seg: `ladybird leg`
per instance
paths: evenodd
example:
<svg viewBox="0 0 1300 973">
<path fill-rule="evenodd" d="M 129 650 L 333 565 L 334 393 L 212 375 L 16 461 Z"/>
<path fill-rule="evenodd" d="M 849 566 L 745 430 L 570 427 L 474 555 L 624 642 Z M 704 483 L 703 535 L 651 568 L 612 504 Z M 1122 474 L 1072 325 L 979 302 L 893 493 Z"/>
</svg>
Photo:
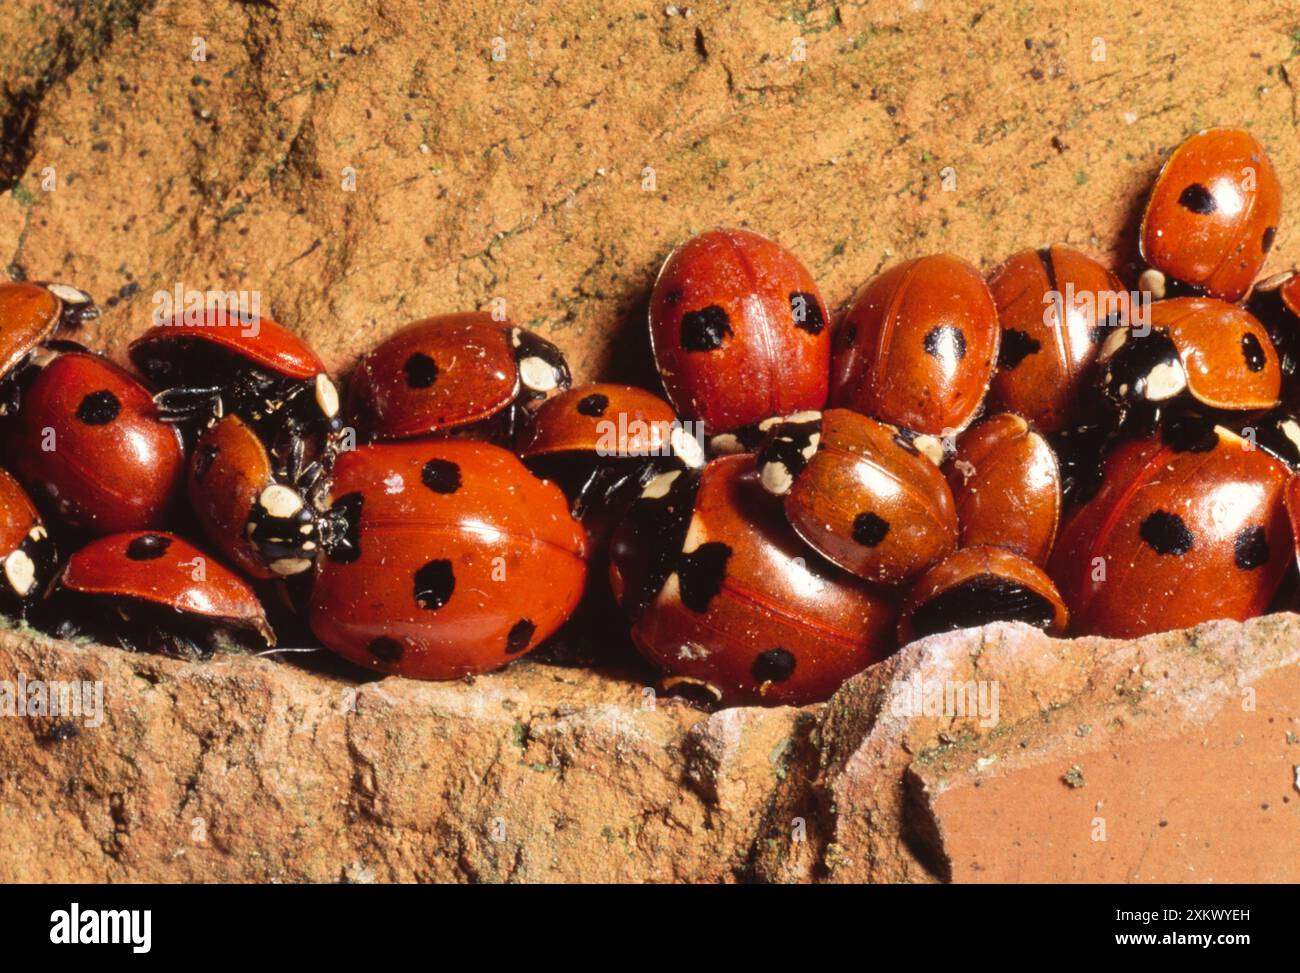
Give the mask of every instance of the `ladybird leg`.
<svg viewBox="0 0 1300 973">
<path fill-rule="evenodd" d="M 161 420 L 167 422 L 190 422 L 202 414 L 221 415 L 221 391 L 219 387 L 175 387 L 157 393 L 153 398 Z"/>
</svg>

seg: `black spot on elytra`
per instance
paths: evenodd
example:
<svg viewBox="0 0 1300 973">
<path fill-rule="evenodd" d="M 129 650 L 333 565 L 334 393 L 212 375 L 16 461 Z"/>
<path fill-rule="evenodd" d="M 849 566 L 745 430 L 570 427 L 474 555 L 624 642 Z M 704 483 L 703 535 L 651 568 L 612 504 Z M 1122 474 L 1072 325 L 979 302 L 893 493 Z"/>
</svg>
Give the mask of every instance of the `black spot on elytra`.
<svg viewBox="0 0 1300 973">
<path fill-rule="evenodd" d="M 536 631 L 536 626 L 530 619 L 524 618 L 515 623 L 510 630 L 507 637 L 506 650 L 507 654 L 516 654 L 524 650 L 530 643 Z"/>
<path fill-rule="evenodd" d="M 610 404 L 607 396 L 601 393 L 593 393 L 581 399 L 577 404 L 577 411 L 584 416 L 593 417 L 602 417 Z"/>
<path fill-rule="evenodd" d="M 1179 453 L 1200 453 L 1209 452 L 1216 448 L 1220 441 L 1219 433 L 1213 420 L 1199 415 L 1187 414 L 1171 416 L 1161 425 L 1160 433 L 1162 443 Z"/>
<path fill-rule="evenodd" d="M 146 534 L 133 539 L 128 545 L 125 552 L 127 558 L 135 561 L 152 560 L 162 557 L 171 545 L 172 541 L 170 538 L 156 534 Z"/>
<path fill-rule="evenodd" d="M 1252 333 L 1247 332 L 1242 337 L 1241 344 L 1243 356 L 1248 369 L 1253 372 L 1260 372 L 1266 365 L 1266 354 L 1258 338 Z"/>
<path fill-rule="evenodd" d="M 873 512 L 863 512 L 855 516 L 852 527 L 852 536 L 857 543 L 867 547 L 874 547 L 881 543 L 889 532 L 890 526 L 888 522 Z"/>
<path fill-rule="evenodd" d="M 1169 511 L 1157 510 L 1145 518 L 1140 526 L 1139 532 L 1142 539 L 1160 556 L 1168 555 L 1183 556 L 1193 548 L 1194 537 L 1180 516 Z"/>
<path fill-rule="evenodd" d="M 1270 555 L 1270 551 L 1263 528 L 1259 526 L 1245 527 L 1237 534 L 1234 544 L 1234 559 L 1237 566 L 1243 570 L 1253 570 L 1266 564 Z"/>
<path fill-rule="evenodd" d="M 683 295 L 680 290 L 670 290 L 664 294 L 664 303 L 669 306 L 675 305 L 681 301 Z"/>
<path fill-rule="evenodd" d="M 826 323 L 821 310 L 820 304 L 815 295 L 805 292 L 793 292 L 789 296 L 794 323 L 797 327 L 813 335 L 819 335 L 824 329 Z"/>
<path fill-rule="evenodd" d="M 1213 194 L 1204 186 L 1198 183 L 1192 183 L 1187 186 L 1180 195 L 1178 201 L 1180 205 L 1192 212 L 1202 215 L 1208 215 L 1216 210 L 1217 204 Z"/>
<path fill-rule="evenodd" d="M 446 559 L 435 559 L 428 562 L 414 573 L 414 595 L 416 603 L 419 607 L 429 610 L 436 610 L 446 605 L 453 593 L 455 586 L 455 579 L 451 561 Z"/>
<path fill-rule="evenodd" d="M 998 356 L 998 366 L 1003 369 L 1013 370 L 1027 357 L 1032 354 L 1036 354 L 1041 348 L 1041 343 L 1023 331 L 1015 329 L 1006 329 L 1003 333 Z"/>
<path fill-rule="evenodd" d="M 195 453 L 194 464 L 194 472 L 196 479 L 202 480 L 219 454 L 219 447 L 212 443 L 208 443 L 199 448 Z"/>
<path fill-rule="evenodd" d="M 367 651 L 376 658 L 389 663 L 396 663 L 402 658 L 404 651 L 403 645 L 395 639 L 388 637 L 377 637 L 367 645 Z"/>
<path fill-rule="evenodd" d="M 1041 594 L 1015 581 L 992 574 L 980 574 L 972 577 L 917 606 L 911 618 L 914 635 L 918 638 L 937 633 L 975 627 L 994 621 L 1019 621 L 1045 629 L 1056 615 L 1052 602 Z"/>
<path fill-rule="evenodd" d="M 792 676 L 796 667 L 796 660 L 793 654 L 783 648 L 778 647 L 760 653 L 755 659 L 751 668 L 751 674 L 757 683 L 778 682 L 784 682 Z"/>
<path fill-rule="evenodd" d="M 965 357 L 967 348 L 964 334 L 961 329 L 951 325 L 940 325 L 932 329 L 924 336 L 923 343 L 925 352 L 935 358 L 951 358 L 959 361 Z"/>
<path fill-rule="evenodd" d="M 451 461 L 435 458 L 430 460 L 422 467 L 421 477 L 423 484 L 435 493 L 444 494 L 451 494 L 457 491 L 462 485 L 461 472 L 459 465 Z"/>
<path fill-rule="evenodd" d="M 79 404 L 76 414 L 77 418 L 83 423 L 96 426 L 104 425 L 113 421 L 120 414 L 121 404 L 118 398 L 111 392 L 107 390 L 99 390 L 86 395 Z"/>
<path fill-rule="evenodd" d="M 681 344 L 685 350 L 695 352 L 706 352 L 718 349 L 725 339 L 733 334 L 727 313 L 723 308 L 717 305 L 710 305 L 704 308 L 683 315 L 681 327 Z"/>
<path fill-rule="evenodd" d="M 416 352 L 409 357 L 403 366 L 408 386 L 415 389 L 423 389 L 431 387 L 436 381 L 439 373 L 438 367 L 433 358 L 422 352 Z"/>
<path fill-rule="evenodd" d="M 1261 244 L 1262 252 L 1266 254 L 1271 250 L 1275 240 L 1277 228 L 1272 226 L 1265 229 L 1261 239 Z"/>
<path fill-rule="evenodd" d="M 725 574 L 726 565 L 732 553 L 731 547 L 721 542 L 706 542 L 689 554 L 682 554 L 679 560 L 677 571 L 679 577 L 681 600 L 692 611 L 702 613 L 706 611 L 712 598 L 720 591 Z"/>
</svg>

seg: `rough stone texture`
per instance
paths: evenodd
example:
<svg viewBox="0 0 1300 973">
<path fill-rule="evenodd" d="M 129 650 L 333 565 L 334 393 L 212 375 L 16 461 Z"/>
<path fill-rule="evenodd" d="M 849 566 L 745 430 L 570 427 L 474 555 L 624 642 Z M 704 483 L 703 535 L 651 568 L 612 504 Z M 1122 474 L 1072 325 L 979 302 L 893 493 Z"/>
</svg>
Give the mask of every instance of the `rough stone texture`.
<svg viewBox="0 0 1300 973">
<path fill-rule="evenodd" d="M 248 289 L 343 372 L 360 350 L 419 315 L 505 303 L 510 315 L 557 340 L 582 378 L 647 379 L 644 304 L 655 269 L 674 242 L 713 223 L 741 223 L 778 237 L 803 257 L 834 307 L 887 261 L 947 249 L 987 267 L 1025 245 L 1071 242 L 1130 270 L 1137 208 L 1165 152 L 1193 130 L 1215 123 L 1246 123 L 1269 145 L 1290 199 L 1297 199 L 1300 13 L 1285 4 L 1209 5 L 1181 0 L 1122 13 L 1110 2 L 698 3 L 425 3 L 418 0 L 213 4 L 182 0 L 10 0 L 0 6 L 0 268 L 84 285 L 107 309 L 85 340 L 116 353 L 147 323 L 156 289 Z M 643 710 L 640 683 L 621 674 L 525 663 L 471 685 L 364 684 L 348 712 L 349 680 L 246 657 L 199 667 L 13 635 L 0 638 L 0 678 L 85 674 L 108 683 L 108 723 L 59 742 L 47 720 L 0 719 L 0 879 L 617 879 L 919 881 L 1021 876 L 1154 878 L 1294 877 L 1296 795 L 1283 785 L 1300 752 L 1285 740 L 1297 625 L 1289 618 L 1123 644 L 1056 642 L 1009 628 L 925 642 L 850 684 L 825 708 L 704 714 L 671 701 Z M 886 708 L 891 680 L 934 671 L 1001 680 L 1001 722 L 990 730 L 952 719 L 898 717 Z M 1268 270 L 1297 262 L 1300 242 L 1284 221 Z M 1238 687 L 1257 688 L 1259 710 L 1239 713 Z M 1096 815 L 1106 818 L 1107 842 L 1088 841 Z"/>
</svg>

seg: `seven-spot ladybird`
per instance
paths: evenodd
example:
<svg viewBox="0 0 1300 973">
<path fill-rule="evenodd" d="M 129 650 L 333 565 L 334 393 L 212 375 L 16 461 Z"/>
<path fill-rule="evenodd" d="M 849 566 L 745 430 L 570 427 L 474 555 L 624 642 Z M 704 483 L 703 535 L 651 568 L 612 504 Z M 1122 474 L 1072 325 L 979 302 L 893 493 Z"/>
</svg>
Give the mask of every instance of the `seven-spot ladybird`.
<svg viewBox="0 0 1300 973">
<path fill-rule="evenodd" d="M 713 460 L 701 471 L 670 471 L 650 481 L 611 541 L 610 585 L 633 620 L 632 639 L 646 657 L 671 675 L 670 686 L 683 680 L 707 690 L 721 703 L 802 704 L 827 699 L 845 678 L 893 652 L 896 609 L 893 595 L 837 568 L 806 547 L 786 521 L 779 500 L 763 490 L 751 456 L 736 455 Z"/>
<path fill-rule="evenodd" d="M 1060 476 L 1055 452 L 1045 439 L 1020 416 L 1004 412 L 981 421 L 963 434 L 947 471 L 960 527 L 960 542 L 963 547 L 988 545 L 1006 547 L 1040 566 L 1045 564 L 1055 540 L 1062 503 Z"/>
<path fill-rule="evenodd" d="M 300 470 L 278 468 L 261 439 L 243 419 L 233 413 L 218 420 L 201 434 L 189 459 L 187 483 L 188 497 L 200 525 L 216 548 L 250 576 L 261 579 L 297 575 L 310 570 L 320 547 L 315 495 L 325 482 L 319 462 Z"/>
<path fill-rule="evenodd" d="M 918 638 L 933 634 L 978 626 L 996 621 L 1019 621 L 1041 628 L 1053 635 L 1064 634 L 1069 621 L 1069 613 L 1052 581 L 1038 566 L 1013 551 L 1001 547 L 977 546 L 961 549 L 936 565 L 917 581 L 904 603 L 899 622 L 899 642 L 904 645 Z"/>
<path fill-rule="evenodd" d="M 23 393 L 23 403 L 8 445 L 11 468 L 38 502 L 44 502 L 71 526 L 97 535 L 160 527 L 179 493 L 184 473 L 184 451 L 179 430 L 162 420 L 148 391 L 131 375 L 107 359 L 83 350 L 60 353 L 43 366 Z"/>
<path fill-rule="evenodd" d="M 1000 334 L 997 308 L 986 283 L 976 268 L 953 255 L 937 255 L 918 258 L 894 265 L 863 286 L 855 296 L 836 333 L 829 404 L 851 409 L 929 437 L 951 437 L 965 429 L 976 415 L 990 383 L 998 353 Z M 926 453 L 939 461 L 931 446 Z"/>
<path fill-rule="evenodd" d="M 700 438 L 693 434 L 689 425 L 679 422 L 671 406 L 654 394 L 625 384 L 593 384 L 565 391 L 545 401 L 530 419 L 517 449 L 529 469 L 561 486 L 573 504 L 574 515 L 580 518 L 593 502 L 613 502 L 630 488 L 637 488 L 655 474 L 673 468 L 699 468 L 704 464 L 705 450 Z"/>
<path fill-rule="evenodd" d="M 942 473 L 893 427 L 845 409 L 829 409 L 825 413 L 809 412 L 790 416 L 768 424 L 769 439 L 756 453 L 761 485 L 774 496 L 783 497 L 786 516 L 799 536 L 834 564 L 870 581 L 896 584 L 913 578 L 956 548 L 959 523 L 950 489 Z"/>
<path fill-rule="evenodd" d="M 1275 239 L 1281 210 L 1282 195 L 1280 181 L 1263 146 L 1245 129 L 1214 128 L 1199 132 L 1182 143 L 1164 164 L 1148 199 L 1139 234 L 1141 255 L 1153 272 L 1144 273 L 1144 284 L 1157 299 L 1170 292 L 1169 278 L 1196 292 L 1233 303 L 1247 293 Z"/>
<path fill-rule="evenodd" d="M 1118 328 L 1105 339 L 1098 360 L 1103 395 L 1123 414 L 1135 409 L 1152 421 L 1171 401 L 1189 398 L 1211 409 L 1250 411 L 1269 409 L 1278 404 L 1282 378 L 1279 358 L 1265 327 L 1245 309 L 1211 298 L 1177 298 L 1153 303 L 1149 310 L 1149 328 Z"/>
<path fill-rule="evenodd" d="M 55 549 L 39 513 L 17 479 L 0 467 L 0 566 L 3 570 L 3 578 L 0 582 L 0 614 L 12 617 L 25 615 L 30 606 L 43 595 L 46 587 L 54 575 L 57 564 Z"/>
<path fill-rule="evenodd" d="M 988 280 L 1002 327 L 996 370 L 989 391 L 991 406 L 1021 415 L 1045 433 L 1053 433 L 1088 417 L 1078 414 L 1079 406 L 1087 407 L 1091 398 L 1080 393 L 1091 390 L 1095 358 L 1108 329 L 1125 323 L 1127 305 L 1119 279 L 1097 261 L 1070 247 L 1058 245 L 1038 250 L 1024 250 L 1010 257 Z"/>
<path fill-rule="evenodd" d="M 671 253 L 660 270 L 650 298 L 650 331 L 653 354 L 669 399 L 684 419 L 703 421 L 709 435 L 728 433 L 771 416 L 824 407 L 827 392 L 830 346 L 828 311 L 810 274 L 790 251 L 757 233 L 739 229 L 713 229 L 691 238 Z"/>
<path fill-rule="evenodd" d="M 534 648 L 556 630 L 579 603 L 586 579 L 587 539 L 559 488 L 532 475 L 515 455 L 490 444 L 454 439 L 367 445 L 340 455 L 334 467 L 322 557 L 317 559 L 310 605 L 310 626 L 324 645 L 359 665 L 395 674 L 424 679 L 452 679 L 496 669 Z"/>
<path fill-rule="evenodd" d="M 53 283 L 0 282 L 0 417 L 17 412 L 21 387 L 41 345 L 61 329 L 74 329 L 97 316 L 99 311 L 84 292 L 65 284 Z"/>
<path fill-rule="evenodd" d="M 48 607 L 53 633 L 65 638 L 81 636 L 132 650 L 162 652 L 184 658 L 206 658 L 219 648 L 259 648 L 276 644 L 262 605 L 248 583 L 212 557 L 177 535 L 157 532 L 125 532 L 99 538 L 71 556 L 54 582 Z"/>
<path fill-rule="evenodd" d="M 350 381 L 348 412 L 362 436 L 376 440 L 395 440 L 452 432 L 513 437 L 527 408 L 572 385 L 569 368 L 559 348 L 537 334 L 481 311 L 440 315 L 415 322 L 398 331 L 362 357 Z"/>
<path fill-rule="evenodd" d="M 1121 442 L 1106 460 L 1101 487 L 1093 499 L 1075 511 L 1063 527 L 1048 567 L 1071 613 L 1074 633 L 1129 638 L 1221 618 L 1243 620 L 1265 611 L 1281 582 L 1293 549 L 1282 495 L 1290 473 L 1285 465 L 1236 434 L 1205 419 L 1187 417 L 1165 424 L 1158 437 Z"/>
<path fill-rule="evenodd" d="M 194 316 L 179 313 L 174 320 L 155 325 L 130 345 L 129 354 L 134 365 L 158 393 L 155 397 L 163 417 L 171 421 L 209 423 L 226 414 L 237 414 L 252 426 L 275 454 L 295 452 L 322 453 L 334 448 L 332 436 L 341 428 L 339 394 L 323 363 L 305 342 L 282 325 L 268 318 L 215 308 Z"/>
</svg>

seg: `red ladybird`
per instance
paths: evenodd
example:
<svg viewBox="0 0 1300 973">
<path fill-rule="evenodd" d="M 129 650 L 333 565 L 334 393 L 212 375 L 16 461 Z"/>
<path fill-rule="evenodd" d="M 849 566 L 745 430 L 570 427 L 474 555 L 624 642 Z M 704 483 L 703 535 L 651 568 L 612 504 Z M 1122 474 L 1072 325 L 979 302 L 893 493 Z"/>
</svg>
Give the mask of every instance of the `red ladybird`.
<svg viewBox="0 0 1300 973">
<path fill-rule="evenodd" d="M 892 595 L 837 568 L 807 548 L 785 519 L 779 500 L 763 491 L 752 456 L 737 455 L 714 460 L 701 471 L 670 471 L 650 482 L 611 541 L 610 585 L 633 621 L 632 638 L 642 654 L 670 675 L 667 686 L 686 684 L 706 689 L 716 702 L 798 705 L 827 699 L 846 678 L 893 652 L 896 608 Z"/>
<path fill-rule="evenodd" d="M 216 548 L 248 575 L 261 579 L 298 575 L 310 570 L 319 549 L 318 513 L 314 496 L 324 484 L 319 463 L 304 471 L 281 471 L 254 430 L 238 416 L 229 414 L 201 433 L 189 460 L 187 484 L 189 501 L 200 525 Z"/>
<path fill-rule="evenodd" d="M 536 334 L 485 312 L 445 314 L 418 321 L 391 336 L 362 357 L 350 381 L 349 412 L 364 437 L 376 440 L 395 440 L 452 432 L 490 432 L 512 437 L 526 409 L 572 384 L 568 365 L 557 347 Z"/>
<path fill-rule="evenodd" d="M 1130 638 L 1222 618 L 1242 620 L 1264 612 L 1278 589 L 1292 557 L 1293 546 L 1282 496 L 1290 473 L 1285 465 L 1230 431 L 1201 419 L 1185 417 L 1165 423 L 1160 437 L 1122 442 L 1106 460 L 1102 484 L 1094 498 L 1075 512 L 1062 529 L 1049 568 L 1071 613 L 1075 633 Z"/>
<path fill-rule="evenodd" d="M 670 401 L 685 420 L 702 421 L 710 435 L 730 432 L 772 416 L 822 407 L 826 401 L 830 346 L 827 309 L 811 276 L 793 254 L 771 240 L 745 229 L 714 229 L 687 240 L 667 258 L 654 285 L 650 303 L 650 334 L 654 357 Z"/>
<path fill-rule="evenodd" d="M 532 475 L 515 456 L 495 446 L 466 440 L 439 440 L 364 446 L 340 455 L 334 470 L 327 535 L 317 566 L 310 604 L 310 626 L 325 646 L 359 665 L 399 675 L 425 679 L 452 679 L 497 669 L 535 647 L 555 631 L 580 602 L 586 578 L 587 539 L 559 488 Z"/>
<path fill-rule="evenodd" d="M 1109 328 L 1125 322 L 1127 306 L 1120 280 L 1101 264 L 1075 249 L 1059 245 L 1039 250 L 1024 250 L 1010 257 L 988 280 L 1002 326 L 999 353 L 989 393 L 993 405 L 1026 418 L 1045 433 L 1055 433 L 1085 417 L 1077 414 L 1089 404 L 1095 359 Z"/>
<path fill-rule="evenodd" d="M 272 319 L 213 307 L 198 314 L 178 314 L 174 320 L 157 324 L 130 344 L 131 361 L 154 389 L 160 390 L 156 397 L 162 415 L 170 421 L 182 422 L 195 419 L 208 422 L 229 413 L 237 414 L 253 427 L 276 454 L 322 451 L 321 437 L 340 428 L 338 391 L 318 356 L 302 339 Z"/>
<path fill-rule="evenodd" d="M 1246 130 L 1234 128 L 1212 128 L 1188 138 L 1166 161 L 1149 196 L 1140 231 L 1141 255 L 1154 271 L 1144 275 L 1144 283 L 1158 299 L 1165 296 L 1168 277 L 1208 296 L 1234 303 L 1247 293 L 1274 241 L 1281 212 L 1282 195 L 1280 181 L 1263 146 Z"/>
<path fill-rule="evenodd" d="M 858 292 L 839 326 L 832 369 L 830 401 L 833 406 L 848 408 L 929 437 L 951 437 L 965 429 L 976 416 L 990 382 L 998 353 L 1000 333 L 997 309 L 984 279 L 974 267 L 952 255 L 937 255 L 908 260 L 881 273 Z M 931 442 L 923 448 L 936 461 L 941 457 Z"/>
<path fill-rule="evenodd" d="M 74 328 L 100 314 L 88 295 L 68 285 L 55 283 L 0 282 L 0 417 L 17 411 L 21 386 L 40 347 L 61 328 Z"/>
<path fill-rule="evenodd" d="M 103 357 L 82 350 L 60 354 L 47 363 L 24 392 L 24 402 L 8 446 L 13 470 L 38 499 L 46 500 L 69 525 L 98 535 L 160 527 L 179 492 L 183 477 L 184 449 L 177 428 L 161 420 L 149 392 L 127 372 Z"/>
<path fill-rule="evenodd" d="M 258 648 L 276 644 L 262 606 L 248 583 L 203 551 L 176 535 L 156 532 L 128 532 L 97 539 L 70 557 L 56 580 L 48 607 L 54 632 L 62 638 L 81 637 L 134 650 L 160 651 L 185 658 L 203 658 L 224 647 Z"/>
<path fill-rule="evenodd" d="M 0 469 L 0 565 L 3 569 L 3 578 L 0 582 L 0 613 L 10 617 L 25 615 L 29 607 L 42 596 L 55 571 L 57 561 L 54 547 L 39 513 L 17 480 L 4 469 Z"/>
</svg>

